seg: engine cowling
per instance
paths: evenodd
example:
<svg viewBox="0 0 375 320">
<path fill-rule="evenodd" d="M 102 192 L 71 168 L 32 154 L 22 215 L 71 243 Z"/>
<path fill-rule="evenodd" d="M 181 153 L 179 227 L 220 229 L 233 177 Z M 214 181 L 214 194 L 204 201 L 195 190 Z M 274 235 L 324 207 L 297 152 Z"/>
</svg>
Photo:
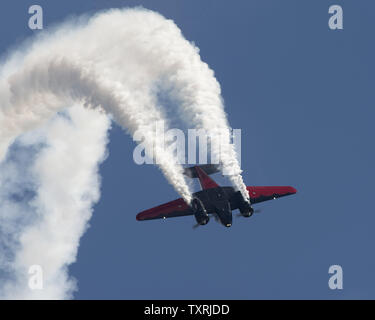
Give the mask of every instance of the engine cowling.
<svg viewBox="0 0 375 320">
<path fill-rule="evenodd" d="M 240 206 L 239 205 L 239 210 L 242 216 L 247 217 L 251 217 L 253 215 L 254 211 L 254 210 L 248 202 L 244 200 L 242 200 Z"/>
<path fill-rule="evenodd" d="M 194 210 L 194 215 L 198 224 L 200 225 L 204 225 L 208 223 L 209 221 L 209 217 L 205 208 L 203 204 L 200 199 L 196 198 L 195 197 L 192 201 L 191 205 L 193 212 Z"/>
</svg>

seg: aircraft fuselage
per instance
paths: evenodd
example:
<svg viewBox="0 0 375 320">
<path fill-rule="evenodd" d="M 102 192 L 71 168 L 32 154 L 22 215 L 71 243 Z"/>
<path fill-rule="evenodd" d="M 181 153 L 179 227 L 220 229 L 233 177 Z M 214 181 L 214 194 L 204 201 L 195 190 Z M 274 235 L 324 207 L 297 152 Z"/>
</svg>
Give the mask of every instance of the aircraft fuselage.
<svg viewBox="0 0 375 320">
<path fill-rule="evenodd" d="M 235 191 L 233 187 L 220 187 L 205 189 L 194 193 L 193 196 L 197 198 L 201 201 L 205 208 L 208 214 L 216 214 L 220 220 L 223 225 L 229 227 L 232 225 L 232 210 L 238 209 L 239 205 L 238 202 L 241 196 L 240 193 Z M 234 195 L 238 193 L 238 196 Z"/>
</svg>

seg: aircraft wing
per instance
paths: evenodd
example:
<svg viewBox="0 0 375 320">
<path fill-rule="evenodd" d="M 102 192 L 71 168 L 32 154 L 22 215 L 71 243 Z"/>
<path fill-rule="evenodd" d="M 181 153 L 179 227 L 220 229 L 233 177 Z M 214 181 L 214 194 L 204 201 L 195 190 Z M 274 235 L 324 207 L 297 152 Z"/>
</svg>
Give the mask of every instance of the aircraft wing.
<svg viewBox="0 0 375 320">
<path fill-rule="evenodd" d="M 185 201 L 181 198 L 175 200 L 141 212 L 137 214 L 136 219 L 140 221 L 142 220 L 161 219 L 166 218 L 183 216 L 192 215 L 193 213 L 189 205 L 187 205 Z"/>
<path fill-rule="evenodd" d="M 257 203 L 282 197 L 294 194 L 298 191 L 296 189 L 290 186 L 247 186 L 248 194 L 249 192 L 250 200 L 251 204 Z"/>
</svg>

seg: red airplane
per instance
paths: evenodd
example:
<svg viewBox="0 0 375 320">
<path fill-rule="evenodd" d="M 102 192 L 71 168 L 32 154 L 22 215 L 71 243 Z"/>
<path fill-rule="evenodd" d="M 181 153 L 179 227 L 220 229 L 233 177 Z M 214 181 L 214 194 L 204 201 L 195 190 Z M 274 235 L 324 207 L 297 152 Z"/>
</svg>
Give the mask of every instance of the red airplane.
<svg viewBox="0 0 375 320">
<path fill-rule="evenodd" d="M 238 209 L 243 217 L 250 217 L 254 213 L 253 204 L 289 195 L 295 194 L 297 190 L 290 186 L 247 186 L 247 190 L 250 198 L 250 203 L 245 200 L 240 191 L 236 191 L 233 187 L 220 187 L 209 175 L 220 171 L 218 166 L 209 164 L 185 168 L 184 174 L 190 177 L 199 179 L 202 190 L 194 193 L 192 201 L 190 205 L 181 198 L 144 211 L 137 214 L 136 218 L 138 221 L 156 219 L 164 219 L 172 217 L 176 217 L 194 215 L 197 222 L 197 226 L 208 224 L 211 214 L 226 227 L 232 226 L 232 210 Z"/>
</svg>

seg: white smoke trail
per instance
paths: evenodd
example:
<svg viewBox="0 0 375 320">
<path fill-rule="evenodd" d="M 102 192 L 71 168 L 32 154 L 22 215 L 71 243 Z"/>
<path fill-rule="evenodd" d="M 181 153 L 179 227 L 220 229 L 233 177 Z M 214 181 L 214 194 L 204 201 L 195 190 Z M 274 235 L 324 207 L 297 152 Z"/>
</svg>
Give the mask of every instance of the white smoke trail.
<svg viewBox="0 0 375 320">
<path fill-rule="evenodd" d="M 115 120 L 131 134 L 141 128 L 146 139 L 146 146 L 154 146 L 154 152 L 160 167 L 167 179 L 183 197 L 189 203 L 192 196 L 182 172 L 181 166 L 176 163 L 173 153 L 165 152 L 161 137 L 154 135 L 154 125 L 157 121 L 165 120 L 161 111 L 158 107 L 155 86 L 161 75 L 160 65 L 157 69 L 154 56 L 144 61 L 140 53 L 143 44 L 142 35 L 150 32 L 149 21 L 137 20 L 143 16 L 160 16 L 156 14 L 141 10 L 116 10 L 93 17 L 87 24 L 72 27 L 72 23 L 63 25 L 51 34 L 32 43 L 25 55 L 19 54 L 13 55 L 3 68 L 1 75 L 0 90 L 1 111 L 0 116 L 1 137 L 0 142 L 0 156 L 4 157 L 6 148 L 18 134 L 37 126 L 66 105 L 68 101 L 81 101 L 92 107 L 101 107 L 113 115 Z M 149 40 L 153 40 L 149 33 Z"/>
<path fill-rule="evenodd" d="M 206 63 L 202 62 L 199 53 L 199 49 L 181 36 L 181 31 L 174 23 L 167 21 L 164 28 L 165 32 L 154 37 L 154 41 L 158 40 L 161 43 L 166 40 L 162 37 L 168 37 L 168 46 L 162 46 L 165 50 L 163 51 L 164 73 L 165 86 L 172 91 L 173 95 L 179 100 L 178 106 L 182 113 L 182 119 L 188 123 L 193 125 L 198 129 L 202 128 L 208 133 L 211 139 L 212 155 L 220 160 L 223 172 L 226 172 L 233 185 L 240 190 L 245 200 L 249 201 L 249 195 L 247 191 L 241 175 L 242 171 L 239 164 L 234 146 L 230 142 L 230 128 L 224 108 L 220 85 L 216 79 L 213 71 Z"/>
<path fill-rule="evenodd" d="M 23 137 L 23 144 L 34 144 L 36 140 L 45 144 L 34 160 L 8 161 L 1 166 L 13 167 L 14 171 L 10 174 L 2 169 L 0 179 L 8 184 L 0 184 L 0 214 L 2 231 L 0 241 L 7 250 L 14 250 L 13 257 L 0 260 L 0 267 L 9 271 L 11 278 L 0 291 L 0 297 L 10 299 L 70 299 L 75 288 L 75 281 L 69 277 L 67 271 L 68 265 L 75 261 L 80 239 L 86 228 L 92 213 L 92 208 L 99 198 L 100 179 L 98 173 L 98 165 L 104 159 L 107 141 L 107 132 L 111 121 L 103 114 L 77 106 L 69 110 L 68 115 L 70 120 L 63 116 L 56 117 L 42 130 Z M 33 265 L 38 265 L 42 268 L 43 290 L 33 290 L 28 286 L 29 280 L 28 268 Z M 25 189 L 24 181 L 33 180 L 27 185 L 36 194 L 26 202 L 9 196 L 9 192 L 14 194 Z M 19 175 L 25 164 L 28 168 L 28 178 Z M 9 238 L 13 239 L 13 243 L 9 243 Z"/>
<path fill-rule="evenodd" d="M 191 193 L 183 175 L 181 166 L 175 163 L 174 154 L 165 151 L 160 137 L 154 135 L 154 123 L 165 119 L 163 107 L 158 105 L 157 89 L 160 84 L 174 88 L 173 92 L 180 102 L 181 117 L 189 123 L 209 131 L 213 129 L 227 129 L 228 125 L 220 94 L 220 87 L 211 69 L 200 59 L 197 48 L 186 40 L 173 22 L 156 13 L 142 9 L 112 10 L 97 15 L 87 20 L 69 21 L 49 33 L 45 33 L 12 54 L 2 66 L 0 72 L 0 162 L 5 158 L 8 148 L 18 136 L 42 125 L 57 112 L 72 104 L 83 104 L 87 107 L 98 108 L 112 115 L 114 120 L 131 134 L 142 128 L 147 148 L 154 146 L 154 153 L 158 160 L 159 166 L 167 179 L 188 203 L 191 198 Z M 15 257 L 15 268 L 27 265 L 38 246 L 42 245 L 40 260 L 44 263 L 50 256 L 41 254 L 51 251 L 54 246 L 58 248 L 47 271 L 50 291 L 44 291 L 51 297 L 69 297 L 73 288 L 64 269 L 74 260 L 79 238 L 90 215 L 92 203 L 96 201 L 95 186 L 88 184 L 76 186 L 74 195 L 95 193 L 80 211 L 66 199 L 76 199 L 69 193 L 62 204 L 58 191 L 62 191 L 58 180 L 56 189 L 51 185 L 55 167 L 64 161 L 55 159 L 53 148 L 36 159 L 36 171 L 43 182 L 39 188 L 34 204 L 43 219 L 37 227 L 28 229 L 19 236 L 20 248 Z M 234 150 L 228 141 L 222 146 L 221 159 L 223 167 L 229 167 L 236 172 L 230 177 L 235 186 L 244 193 L 244 187 Z M 66 246 L 61 245 L 64 232 L 56 234 L 56 238 L 42 238 L 36 231 L 41 229 L 50 236 L 58 221 L 71 227 L 75 220 L 69 213 L 74 211 L 78 212 L 78 228 L 73 228 Z M 95 180 L 96 174 L 94 168 L 100 160 L 100 155 L 96 153 L 88 164 L 87 181 L 90 177 Z M 18 288 L 19 278 L 15 285 L 7 287 L 7 295 L 25 296 Z M 84 165 L 86 157 L 74 144 L 72 152 L 77 152 L 76 160 Z M 18 206 L 16 212 L 21 212 L 25 207 Z M 68 218 L 63 222 L 57 219 L 62 216 Z M 90 127 L 91 133 L 95 136 L 95 128 Z M 98 149 L 104 144 L 96 141 Z M 49 218 L 50 211 L 56 213 Z M 219 150 L 215 148 L 214 153 L 218 154 Z M 46 162 L 47 166 L 39 165 Z"/>
<path fill-rule="evenodd" d="M 211 69 L 201 61 L 197 48 L 183 37 L 178 27 L 171 21 L 154 12 L 141 9 L 130 9 L 126 10 L 112 10 L 95 16 L 84 25 L 80 24 L 72 27 L 72 21 L 60 27 L 50 35 L 36 41 L 31 46 L 26 56 L 21 54 L 13 56 L 6 66 L 0 90 L 1 97 L 14 100 L 23 106 L 16 109 L 17 117 L 20 111 L 30 114 L 30 103 L 57 104 L 50 95 L 45 94 L 37 96 L 33 91 L 35 86 L 28 85 L 38 79 L 44 86 L 52 81 L 54 88 L 49 87 L 55 94 L 61 84 L 58 78 L 51 80 L 54 75 L 49 70 L 49 64 L 55 65 L 54 72 L 58 69 L 57 61 L 64 59 L 65 66 L 73 64 L 75 70 L 88 75 L 90 85 L 82 84 L 87 93 L 96 92 L 90 87 L 95 81 L 95 86 L 106 93 L 106 98 L 112 99 L 113 105 L 110 111 L 115 114 L 115 119 L 132 134 L 140 126 L 148 127 L 148 142 L 160 145 L 157 137 L 152 137 L 151 124 L 163 119 L 162 110 L 156 108 L 155 84 L 163 83 L 172 87 L 179 100 L 183 119 L 194 126 L 216 133 L 229 128 L 223 106 L 220 87 Z M 179 193 L 186 199 L 190 200 L 190 193 L 182 175 L 181 167 L 174 164 L 172 155 L 159 148 L 155 152 L 163 172 Z M 224 168 L 230 168 L 233 173 L 230 178 L 236 187 L 247 195 L 241 176 L 241 172 L 233 146 L 229 144 L 229 137 L 221 147 L 221 161 Z M 4 149 L 12 138 L 5 134 L 0 141 L 0 156 L 4 153 Z M 86 102 L 96 105 L 107 101 L 97 96 L 98 101 L 86 95 Z M 16 69 L 19 75 L 13 75 L 13 80 L 9 85 L 8 78 Z M 24 77 L 29 78 L 28 82 L 24 80 L 22 87 L 16 83 Z M 82 92 L 75 88 L 71 94 L 82 96 Z M 40 69 L 44 69 L 45 80 L 41 79 Z M 33 107 L 33 116 L 45 116 L 45 114 L 36 114 Z M 212 152 L 218 155 L 220 151 L 216 148 Z M 4 121 L 8 123 L 10 118 L 6 117 Z M 29 76 L 24 73 L 29 69 Z M 220 145 L 214 141 L 213 146 Z M 24 123 L 21 127 L 29 126 Z M 78 88 L 83 87 L 80 82 Z M 29 100 L 24 98 L 29 95 Z M 10 104 L 14 108 L 14 102 Z"/>
</svg>

